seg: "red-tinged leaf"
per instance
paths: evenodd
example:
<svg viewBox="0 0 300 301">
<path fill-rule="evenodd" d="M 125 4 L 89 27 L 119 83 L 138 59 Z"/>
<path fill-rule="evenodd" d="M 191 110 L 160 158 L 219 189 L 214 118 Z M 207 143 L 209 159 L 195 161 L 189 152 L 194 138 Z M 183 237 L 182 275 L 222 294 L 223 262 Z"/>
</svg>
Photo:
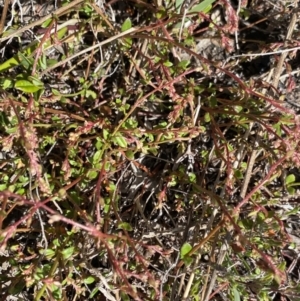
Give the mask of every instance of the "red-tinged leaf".
<svg viewBox="0 0 300 301">
<path fill-rule="evenodd" d="M 221 4 L 222 2 L 224 5 L 227 22 L 227 26 L 226 24 L 223 28 L 223 30 L 226 32 L 233 34 L 238 30 L 239 19 L 236 13 L 236 12 L 230 3 L 229 0 L 221 0 Z"/>
<path fill-rule="evenodd" d="M 287 92 L 289 93 L 293 91 L 296 87 L 296 84 L 292 76 L 289 76 L 287 83 Z"/>
<path fill-rule="evenodd" d="M 233 39 L 230 38 L 225 35 L 222 35 L 221 42 L 222 47 L 229 53 L 232 53 L 234 50 L 234 43 Z"/>
<path fill-rule="evenodd" d="M 241 8 L 246 8 L 248 4 L 248 0 L 241 0 L 240 5 Z"/>
<path fill-rule="evenodd" d="M 40 177 L 39 176 L 38 181 L 40 190 L 46 195 L 50 195 L 51 193 L 51 189 L 48 182 L 45 181 L 44 178 Z"/>
<path fill-rule="evenodd" d="M 38 91 L 42 89 L 43 89 L 43 85 L 39 86 L 34 84 L 31 82 L 27 80 L 21 79 L 23 80 L 20 80 L 16 81 L 15 86 L 15 88 L 22 91 L 22 92 L 29 93 L 33 93 Z"/>
<path fill-rule="evenodd" d="M 64 180 L 66 181 L 70 178 L 71 174 L 71 170 L 70 165 L 68 159 L 65 159 L 62 166 L 62 170 L 64 173 Z"/>
<path fill-rule="evenodd" d="M 231 244 L 231 246 L 232 250 L 236 253 L 240 253 L 245 251 L 245 249 L 241 243 L 239 242 L 235 242 Z"/>
</svg>

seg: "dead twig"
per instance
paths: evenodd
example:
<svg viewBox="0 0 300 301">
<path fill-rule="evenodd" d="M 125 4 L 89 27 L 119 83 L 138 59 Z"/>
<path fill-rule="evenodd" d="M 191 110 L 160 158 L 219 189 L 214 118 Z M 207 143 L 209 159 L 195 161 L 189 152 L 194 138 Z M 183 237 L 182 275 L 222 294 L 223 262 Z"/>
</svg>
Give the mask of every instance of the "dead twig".
<svg viewBox="0 0 300 301">
<path fill-rule="evenodd" d="M 54 27 L 56 31 L 56 20 L 53 18 L 51 22 L 39 44 L 35 51 L 33 52 L 34 58 L 34 63 L 32 69 L 32 75 L 34 75 L 36 71 L 36 67 L 39 59 L 42 53 L 43 49 L 43 45 L 47 39 L 51 38 L 51 32 L 53 27 Z"/>
<path fill-rule="evenodd" d="M 4 27 L 5 22 L 7 14 L 10 1 L 11 0 L 5 0 L 4 3 L 4 4 L 1 17 L 0 26 L 0 36 L 3 33 Z"/>
</svg>

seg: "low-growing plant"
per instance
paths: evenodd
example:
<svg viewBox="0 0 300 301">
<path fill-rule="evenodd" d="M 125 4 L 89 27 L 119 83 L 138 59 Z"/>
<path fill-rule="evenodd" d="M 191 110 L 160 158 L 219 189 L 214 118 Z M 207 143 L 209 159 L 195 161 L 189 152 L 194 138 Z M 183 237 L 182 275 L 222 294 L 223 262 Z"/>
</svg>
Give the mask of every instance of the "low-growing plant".
<svg viewBox="0 0 300 301">
<path fill-rule="evenodd" d="M 5 55 L 0 64 L 0 165 L 0 194 L 1 300 L 14 297 L 25 300 L 273 300 L 274 296 L 296 300 L 299 295 L 298 279 L 293 268 L 298 262 L 294 252 L 298 241 L 287 232 L 289 218 L 299 215 L 298 206 L 289 204 L 289 200 L 298 200 L 299 174 L 299 121 L 296 112 L 265 89 L 277 89 L 260 76 L 249 79 L 241 68 L 247 59 L 247 46 L 239 56 L 235 52 L 246 42 L 241 26 L 252 13 L 251 9 L 261 4 L 240 2 L 238 7 L 226 0 L 184 1 L 117 2 L 105 3 L 75 0 L 62 2 L 60 8 L 52 7 L 52 14 L 26 25 L 12 13 L 12 20 L 21 28 L 15 31 L 8 25 L 0 40 Z M 268 38 L 260 52 L 268 52 L 279 42 Z M 34 32 L 28 45 L 21 43 L 28 28 Z M 9 49 L 12 38 L 18 43 L 18 50 L 11 54 Z"/>
</svg>

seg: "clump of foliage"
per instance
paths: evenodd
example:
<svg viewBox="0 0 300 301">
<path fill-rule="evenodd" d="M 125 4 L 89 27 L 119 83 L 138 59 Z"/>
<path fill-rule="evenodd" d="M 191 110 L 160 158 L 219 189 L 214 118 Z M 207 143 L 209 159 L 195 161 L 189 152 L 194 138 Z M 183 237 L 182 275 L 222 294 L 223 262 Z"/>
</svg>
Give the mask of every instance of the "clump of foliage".
<svg viewBox="0 0 300 301">
<path fill-rule="evenodd" d="M 248 63 L 247 48 L 242 50 L 246 56 L 235 56 L 236 44 L 244 41 L 231 38 L 241 30 L 240 22 L 250 16 L 256 4 L 241 3 L 239 10 L 226 0 L 205 1 L 178 1 L 126 1 L 100 4 L 93 1 L 61 1 L 63 9 L 52 7 L 53 14 L 27 28 L 36 32 L 28 46 L 21 42 L 25 37 L 24 23 L 16 17 L 12 19 L 22 30 L 14 33 L 9 26 L 0 40 L 4 55 L 0 68 L 1 94 L 0 123 L 0 198 L 1 300 L 15 296 L 24 300 L 221 300 L 271 300 L 275 295 L 296 300 L 299 295 L 298 279 L 288 259 L 296 265 L 296 243 L 287 232 L 287 220 L 298 215 L 298 207 L 292 201 L 297 199 L 300 123 L 296 112 L 275 98 L 269 82 L 249 77 L 240 68 Z M 268 40 L 257 51 L 270 52 L 278 41 Z M 217 15 L 218 10 L 224 14 L 224 20 Z M 17 44 L 17 51 L 12 53 L 12 46 Z"/>
</svg>

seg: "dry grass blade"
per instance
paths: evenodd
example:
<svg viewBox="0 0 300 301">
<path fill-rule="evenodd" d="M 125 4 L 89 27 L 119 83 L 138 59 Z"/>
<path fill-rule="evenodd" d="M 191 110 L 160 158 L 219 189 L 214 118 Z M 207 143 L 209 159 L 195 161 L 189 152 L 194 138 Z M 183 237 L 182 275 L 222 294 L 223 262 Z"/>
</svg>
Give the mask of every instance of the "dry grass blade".
<svg viewBox="0 0 300 301">
<path fill-rule="evenodd" d="M 211 293 L 214 289 L 216 284 L 216 282 L 218 275 L 219 272 L 218 272 L 217 268 L 214 268 L 212 274 L 208 276 L 210 278 L 208 282 L 209 282 L 209 284 L 206 290 L 203 291 L 203 296 L 202 300 L 204 301 L 208 301 L 210 299 Z M 216 266 L 222 266 L 224 260 L 227 253 L 227 248 L 228 250 L 227 243 L 228 242 L 224 242 L 221 247 L 219 252 L 217 261 L 216 262 Z M 209 271 L 211 269 L 210 265 L 209 267 Z"/>
<path fill-rule="evenodd" d="M 139 30 L 141 29 L 134 28 L 130 28 L 130 29 L 124 32 L 120 33 L 105 40 L 87 48 L 59 62 L 50 67 L 49 67 L 41 73 L 41 77 L 42 76 L 46 74 L 50 71 L 56 68 L 65 64 L 73 59 L 91 51 L 95 49 L 105 45 L 109 43 L 117 40 L 123 37 L 125 37 L 135 32 L 141 31 Z"/>
<path fill-rule="evenodd" d="M 285 53 L 282 53 L 277 64 L 274 71 L 273 76 L 272 84 L 275 89 L 277 88 L 283 69 L 284 63 L 288 54 L 288 52 L 283 52 Z M 296 27 L 297 22 L 298 18 L 298 15 L 295 11 L 292 15 L 291 20 L 289 25 L 287 35 L 286 33 L 285 41 L 288 41 L 292 38 L 292 35 Z M 286 47 L 287 43 L 287 42 L 285 42 L 284 44 Z M 295 2 L 298 3 L 298 1 Z"/>
</svg>

